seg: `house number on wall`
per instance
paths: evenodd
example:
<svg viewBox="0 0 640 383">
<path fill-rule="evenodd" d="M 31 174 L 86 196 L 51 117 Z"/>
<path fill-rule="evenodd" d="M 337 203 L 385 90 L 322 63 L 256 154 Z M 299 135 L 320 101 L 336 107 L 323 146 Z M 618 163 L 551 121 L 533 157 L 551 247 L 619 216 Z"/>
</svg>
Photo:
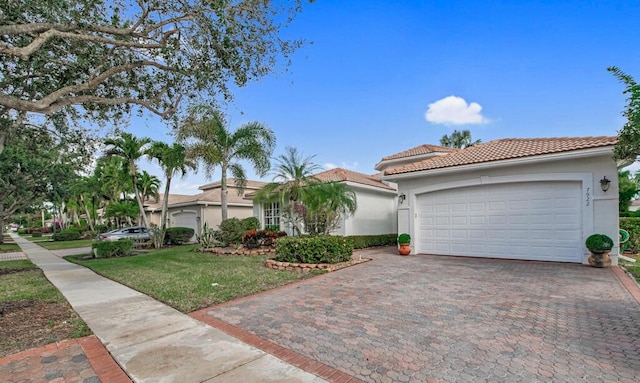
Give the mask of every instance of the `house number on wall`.
<svg viewBox="0 0 640 383">
<path fill-rule="evenodd" d="M 589 186 L 586 190 L 585 197 L 586 197 L 585 202 L 586 200 L 586 205 L 584 206 L 590 206 L 590 190 Z"/>
</svg>

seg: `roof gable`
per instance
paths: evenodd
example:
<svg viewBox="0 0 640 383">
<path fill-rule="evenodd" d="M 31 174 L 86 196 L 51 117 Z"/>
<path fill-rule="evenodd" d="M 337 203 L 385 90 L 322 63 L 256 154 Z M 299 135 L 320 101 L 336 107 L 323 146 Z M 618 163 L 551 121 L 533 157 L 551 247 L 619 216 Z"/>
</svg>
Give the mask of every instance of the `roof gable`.
<svg viewBox="0 0 640 383">
<path fill-rule="evenodd" d="M 612 146 L 617 142 L 617 136 L 600 136 L 598 137 L 570 137 L 548 138 L 509 138 L 496 140 L 476 145 L 455 151 L 443 156 L 437 156 L 395 168 L 386 170 L 384 175 L 390 175 L 475 164 L 484 163 L 503 160 L 574 151 L 599 147 Z"/>
<path fill-rule="evenodd" d="M 386 161 L 396 159 L 416 156 L 428 154 L 445 153 L 449 153 L 458 151 L 461 149 L 428 144 L 423 144 L 407 150 L 391 155 L 382 158 L 382 161 Z"/>
<path fill-rule="evenodd" d="M 323 182 L 349 182 L 356 183 L 379 188 L 389 190 L 394 190 L 396 189 L 382 182 L 379 178 L 377 179 L 373 176 L 341 168 L 334 168 L 314 175 L 314 177 Z"/>
</svg>

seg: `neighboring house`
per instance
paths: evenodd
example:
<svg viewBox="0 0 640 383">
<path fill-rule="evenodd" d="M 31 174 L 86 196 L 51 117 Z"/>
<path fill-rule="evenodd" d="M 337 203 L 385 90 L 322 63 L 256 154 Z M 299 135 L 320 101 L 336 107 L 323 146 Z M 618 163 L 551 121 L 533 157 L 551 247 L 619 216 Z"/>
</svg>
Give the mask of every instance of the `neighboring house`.
<svg viewBox="0 0 640 383">
<path fill-rule="evenodd" d="M 168 202 L 167 227 L 189 227 L 194 229 L 196 233 L 200 233 L 205 222 L 209 228 L 217 229 L 221 221 L 221 195 L 220 182 L 215 182 L 198 187 L 203 192 L 196 195 L 186 195 L 170 194 Z M 257 181 L 248 181 L 243 193 L 238 194 L 238 190 L 234 183 L 234 179 L 228 179 L 228 214 L 229 218 L 235 217 L 241 219 L 253 216 L 253 209 L 252 202 L 246 199 L 245 195 L 256 191 L 263 187 L 266 183 Z M 150 224 L 160 225 L 163 196 L 162 192 L 157 200 L 150 200 L 145 202 L 145 208 L 147 212 Z"/>
<path fill-rule="evenodd" d="M 629 207 L 630 212 L 631 211 L 636 211 L 640 210 L 640 199 L 636 199 L 632 201 Z"/>
<path fill-rule="evenodd" d="M 399 196 L 398 231 L 411 234 L 413 253 L 587 263 L 588 253 L 584 245 L 586 238 L 593 233 L 603 233 L 614 239 L 618 238 L 618 199 L 617 164 L 613 157 L 613 149 L 618 137 L 579 137 L 565 138 L 502 139 L 455 150 L 426 144 L 385 158 L 375 167 L 385 173 L 381 179 L 397 183 Z M 616 263 L 618 251 L 617 245 L 611 253 Z M 601 186 L 601 180 L 609 180 L 608 190 Z"/>
<path fill-rule="evenodd" d="M 368 235 L 397 233 L 397 195 L 395 185 L 384 182 L 380 179 L 381 175 L 369 175 L 340 168 L 336 168 L 316 174 L 314 177 L 324 182 L 341 182 L 349 186 L 356 194 L 357 209 L 353 215 L 343 219 L 339 229 L 332 233 L 336 235 Z M 254 216 L 258 217 L 264 228 L 276 224 L 286 231 L 281 215 L 279 202 L 271 203 L 254 203 Z"/>
</svg>

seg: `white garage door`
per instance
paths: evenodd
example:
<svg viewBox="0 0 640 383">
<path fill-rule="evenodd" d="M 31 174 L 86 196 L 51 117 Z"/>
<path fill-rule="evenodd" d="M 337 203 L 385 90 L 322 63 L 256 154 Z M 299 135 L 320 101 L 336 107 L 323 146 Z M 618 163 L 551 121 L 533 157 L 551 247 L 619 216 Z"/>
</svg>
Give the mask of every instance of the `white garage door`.
<svg viewBox="0 0 640 383">
<path fill-rule="evenodd" d="M 445 190 L 418 195 L 416 224 L 418 241 L 416 249 L 419 253 L 568 262 L 582 262 L 582 231 L 581 186 L 580 182 L 529 182 L 521 183 L 487 185 Z"/>
<path fill-rule="evenodd" d="M 194 229 L 194 235 L 190 240 L 195 240 L 195 235 L 198 234 L 197 221 L 195 212 L 179 212 L 181 213 L 176 213 L 172 215 L 172 227 L 186 227 Z"/>
</svg>

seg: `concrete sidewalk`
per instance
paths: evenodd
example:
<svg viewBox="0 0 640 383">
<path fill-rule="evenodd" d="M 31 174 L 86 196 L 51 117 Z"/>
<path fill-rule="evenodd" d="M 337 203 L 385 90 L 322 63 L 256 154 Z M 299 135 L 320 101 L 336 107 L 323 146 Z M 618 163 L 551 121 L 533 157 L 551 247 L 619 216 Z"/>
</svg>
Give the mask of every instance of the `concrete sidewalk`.
<svg viewBox="0 0 640 383">
<path fill-rule="evenodd" d="M 325 382 L 319 377 L 304 371 L 186 315 L 136 291 L 98 275 L 88 269 L 65 261 L 44 248 L 12 234 L 13 238 L 30 260 L 43 270 L 47 278 L 57 287 L 130 377 L 137 382 L 210 382 Z"/>
</svg>

